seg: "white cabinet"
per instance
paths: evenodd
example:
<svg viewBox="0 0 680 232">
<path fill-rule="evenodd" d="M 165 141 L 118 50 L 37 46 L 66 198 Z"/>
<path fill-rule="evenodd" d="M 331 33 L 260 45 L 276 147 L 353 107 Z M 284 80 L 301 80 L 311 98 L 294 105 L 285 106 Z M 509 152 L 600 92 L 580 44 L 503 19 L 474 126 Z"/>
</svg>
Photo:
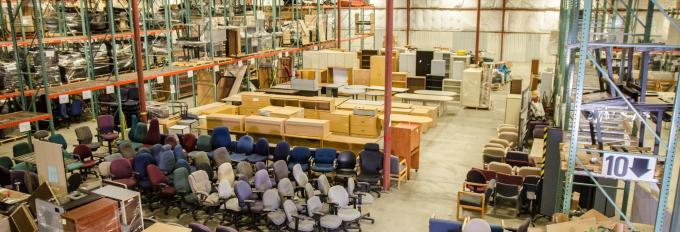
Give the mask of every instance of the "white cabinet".
<svg viewBox="0 0 680 232">
<path fill-rule="evenodd" d="M 520 94 L 508 94 L 506 98 L 505 117 L 504 124 L 518 125 L 520 117 L 520 115 L 522 104 L 522 95 Z"/>
<path fill-rule="evenodd" d="M 477 108 L 490 108 L 490 86 L 488 82 L 483 76 L 483 72 L 481 68 L 469 68 L 464 71 L 462 83 L 461 88 L 461 104 L 466 107 Z"/>
</svg>

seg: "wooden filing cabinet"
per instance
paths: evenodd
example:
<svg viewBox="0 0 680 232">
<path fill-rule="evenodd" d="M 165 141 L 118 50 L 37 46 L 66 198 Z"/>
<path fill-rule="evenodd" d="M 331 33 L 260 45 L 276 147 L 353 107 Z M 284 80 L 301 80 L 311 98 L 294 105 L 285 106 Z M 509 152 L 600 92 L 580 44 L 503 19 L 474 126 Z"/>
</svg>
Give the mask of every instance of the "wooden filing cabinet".
<svg viewBox="0 0 680 232">
<path fill-rule="evenodd" d="M 421 130 L 419 124 L 411 123 L 399 123 L 391 126 L 392 140 L 396 142 L 392 144 L 392 152 L 398 156 L 402 158 L 406 159 L 408 168 L 409 169 L 408 176 L 410 179 L 410 169 L 419 169 L 419 162 L 420 144 Z"/>
<path fill-rule="evenodd" d="M 333 112 L 319 112 L 319 119 L 326 120 L 330 120 L 330 132 L 348 135 L 350 134 L 350 117 L 353 113 L 351 111 L 341 110 L 337 110 Z"/>
<path fill-rule="evenodd" d="M 368 116 L 354 115 L 354 114 L 350 116 L 350 136 L 367 137 L 374 138 L 380 135 L 379 127 L 378 118 L 374 116 Z"/>
<path fill-rule="evenodd" d="M 90 232 L 109 231 L 117 232 L 121 231 L 120 214 L 118 208 L 118 202 L 114 200 L 106 198 L 102 198 L 62 214 L 62 216 L 64 227 L 64 231 Z"/>
<path fill-rule="evenodd" d="M 100 195 L 118 202 L 118 208 L 120 212 L 120 219 L 125 231 L 136 232 L 141 232 L 144 228 L 140 193 L 139 192 L 126 189 L 111 185 L 108 185 L 101 188 L 94 190 L 93 193 Z"/>
</svg>

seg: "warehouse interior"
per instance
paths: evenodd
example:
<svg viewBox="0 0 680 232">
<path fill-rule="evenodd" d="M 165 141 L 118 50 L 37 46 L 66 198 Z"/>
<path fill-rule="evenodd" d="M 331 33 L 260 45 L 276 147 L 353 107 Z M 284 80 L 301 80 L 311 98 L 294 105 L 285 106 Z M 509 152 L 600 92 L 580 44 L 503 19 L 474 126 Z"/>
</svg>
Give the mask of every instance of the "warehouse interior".
<svg viewBox="0 0 680 232">
<path fill-rule="evenodd" d="M 680 231 L 679 166 L 674 164 L 680 132 L 680 100 L 675 97 L 680 88 L 680 0 L 141 0 L 20 0 L 0 2 L 0 231 L 158 231 L 215 232 L 238 231 L 459 231 L 463 232 L 544 231 Z"/>
</svg>

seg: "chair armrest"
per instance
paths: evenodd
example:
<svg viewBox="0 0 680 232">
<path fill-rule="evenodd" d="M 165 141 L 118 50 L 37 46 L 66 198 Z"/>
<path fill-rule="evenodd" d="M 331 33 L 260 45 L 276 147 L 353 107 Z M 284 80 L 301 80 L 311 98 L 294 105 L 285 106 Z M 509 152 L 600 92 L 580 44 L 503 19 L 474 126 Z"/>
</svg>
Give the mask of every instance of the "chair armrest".
<svg viewBox="0 0 680 232">
<path fill-rule="evenodd" d="M 488 187 L 488 184 L 486 183 L 477 183 L 465 181 L 463 184 L 463 190 L 465 190 L 467 186 L 482 187 Z"/>
</svg>

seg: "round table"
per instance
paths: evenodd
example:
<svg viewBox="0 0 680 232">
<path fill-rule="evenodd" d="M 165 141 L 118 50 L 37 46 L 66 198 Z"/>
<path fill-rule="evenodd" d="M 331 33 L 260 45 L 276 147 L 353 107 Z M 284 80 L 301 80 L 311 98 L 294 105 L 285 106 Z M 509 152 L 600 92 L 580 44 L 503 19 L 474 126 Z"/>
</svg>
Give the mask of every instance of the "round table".
<svg viewBox="0 0 680 232">
<path fill-rule="evenodd" d="M 352 96 L 353 99 L 357 99 L 357 95 L 365 93 L 366 91 L 367 86 L 361 85 L 347 85 L 349 86 L 345 86 L 338 88 L 338 93 L 342 95 L 348 96 Z"/>
<path fill-rule="evenodd" d="M 430 95 L 441 96 L 453 97 L 458 95 L 457 93 L 449 91 L 428 90 L 417 90 L 413 92 L 416 94 Z"/>
<path fill-rule="evenodd" d="M 377 100 L 379 96 L 384 96 L 384 92 L 382 91 L 369 91 L 364 94 L 368 97 L 372 97 L 370 98 L 374 101 L 378 101 Z"/>
</svg>

